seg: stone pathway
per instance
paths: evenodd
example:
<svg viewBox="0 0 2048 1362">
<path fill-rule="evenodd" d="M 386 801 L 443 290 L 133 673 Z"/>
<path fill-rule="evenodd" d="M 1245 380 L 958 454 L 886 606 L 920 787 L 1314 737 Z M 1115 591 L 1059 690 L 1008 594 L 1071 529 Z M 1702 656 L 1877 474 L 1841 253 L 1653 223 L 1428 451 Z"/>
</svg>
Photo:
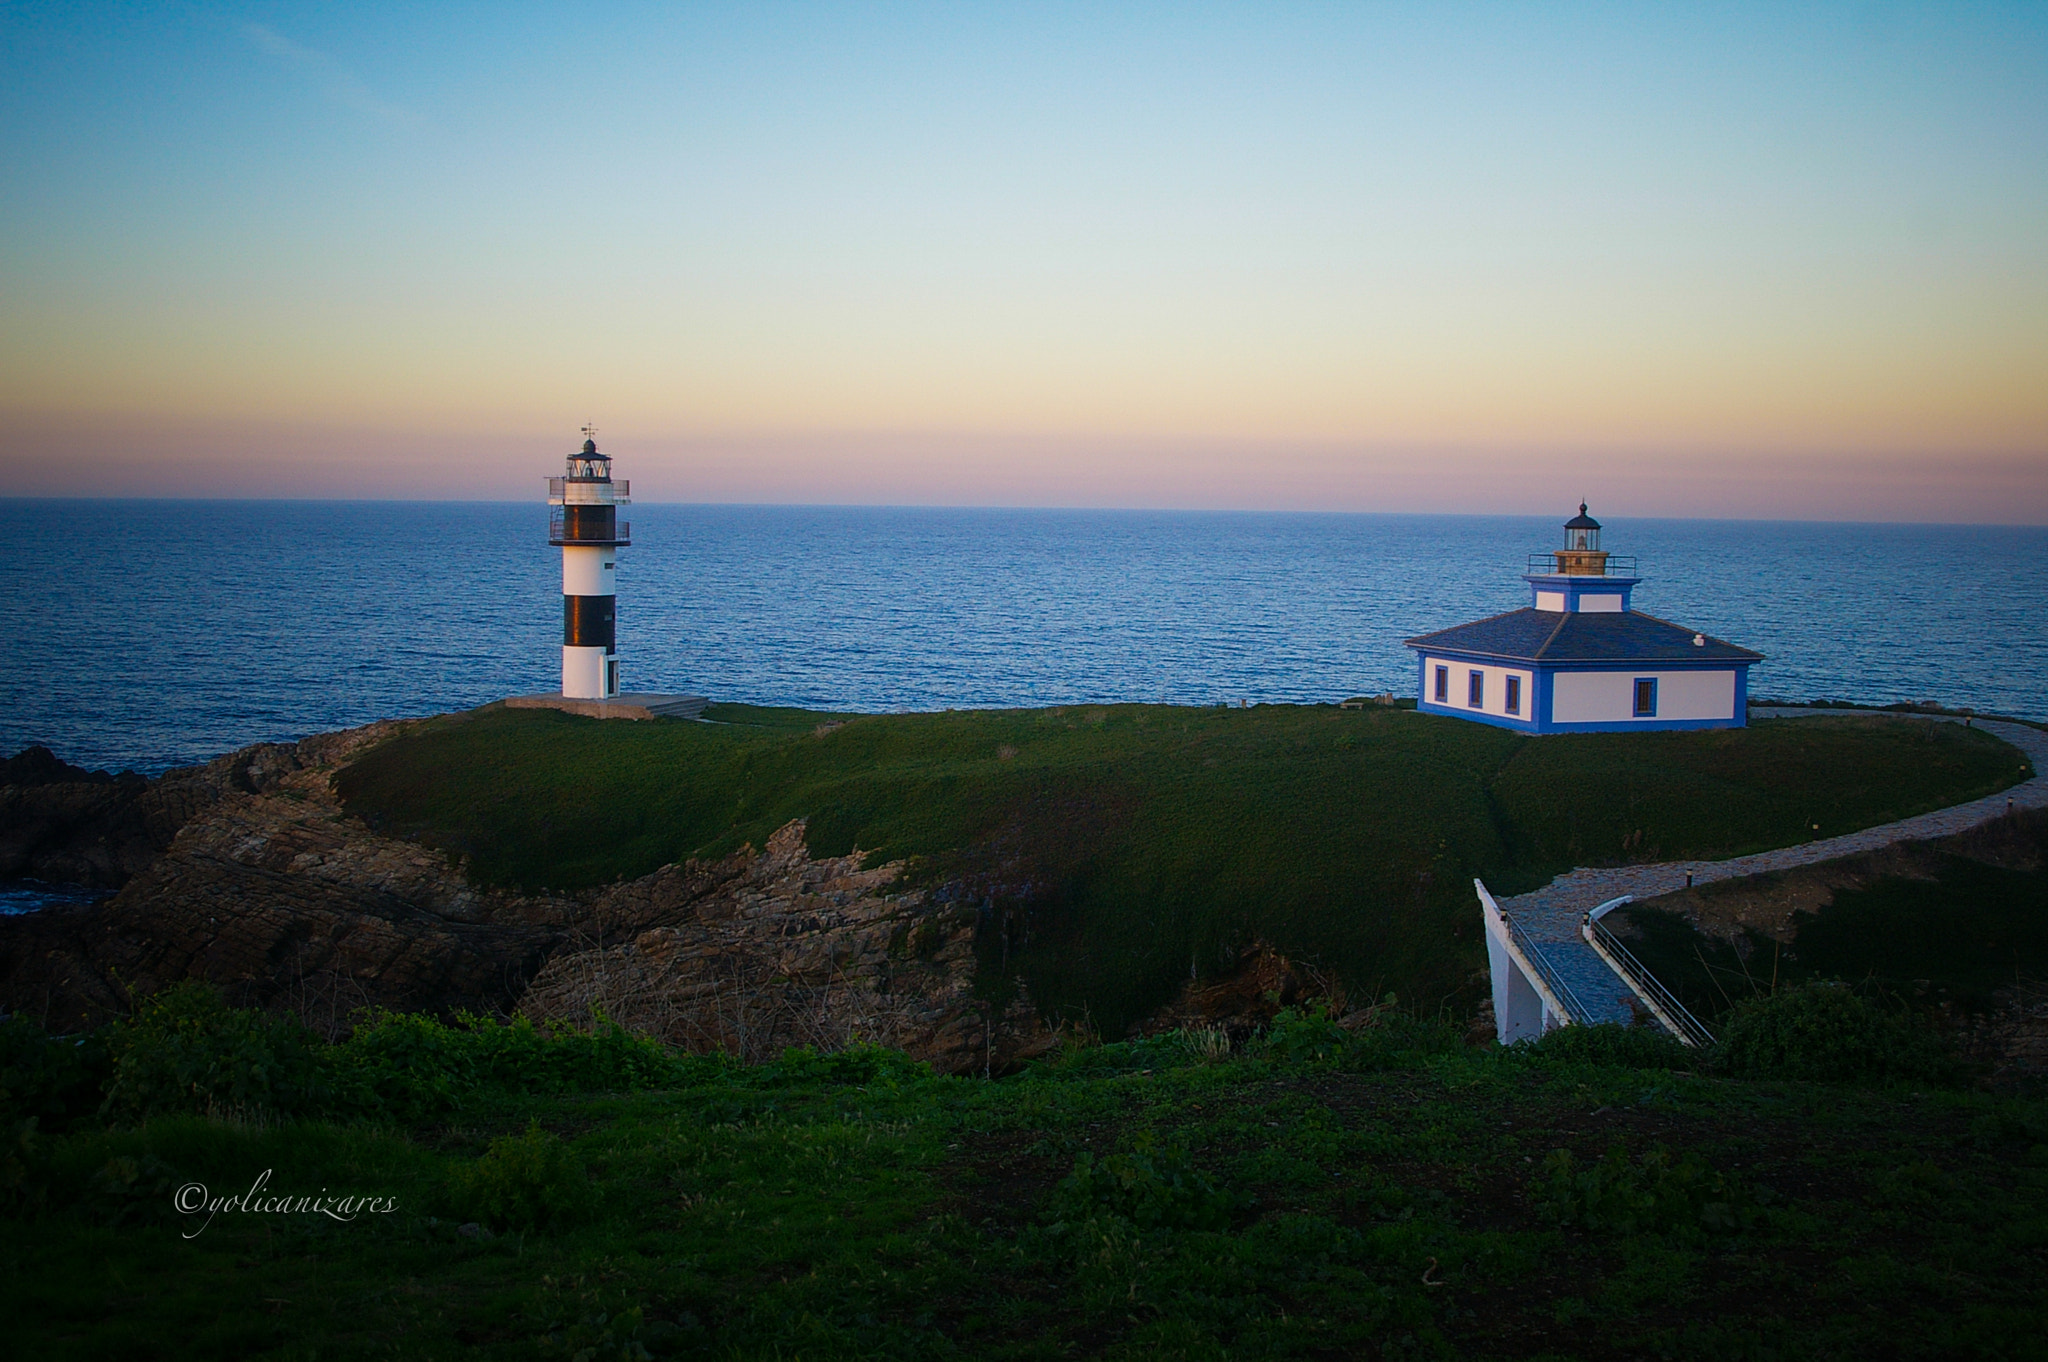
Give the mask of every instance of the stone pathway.
<svg viewBox="0 0 2048 1362">
<path fill-rule="evenodd" d="M 1587 1015 L 1573 1019 L 1582 1023 L 1630 1022 L 1635 1014 L 1629 989 L 1581 937 L 1581 919 L 1595 906 L 1624 895 L 1643 899 L 1685 888 L 1689 874 L 1694 884 L 1743 877 L 1828 861 L 1901 842 L 1924 840 L 1960 833 L 2012 811 L 2048 807 L 2048 732 L 2021 724 L 1979 719 L 1974 724 L 2027 754 L 2036 773 L 2032 779 L 1988 797 L 1843 835 L 1721 861 L 1678 861 L 1618 867 L 1574 869 L 1532 893 L 1497 900 L 1525 948 L 1541 955 Z M 1871 711 L 1835 711 L 1800 708 L 1757 708 L 1751 717 L 1871 717 Z M 1907 722 L 1963 722 L 1962 718 L 1878 711 L 1885 717 Z"/>
</svg>

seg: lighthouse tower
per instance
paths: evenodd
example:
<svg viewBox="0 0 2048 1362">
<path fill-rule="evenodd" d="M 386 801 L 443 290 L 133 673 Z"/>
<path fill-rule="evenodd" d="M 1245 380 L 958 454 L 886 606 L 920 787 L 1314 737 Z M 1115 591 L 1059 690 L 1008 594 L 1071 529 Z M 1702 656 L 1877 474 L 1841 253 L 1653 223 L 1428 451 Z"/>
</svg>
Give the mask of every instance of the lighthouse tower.
<svg viewBox="0 0 2048 1362">
<path fill-rule="evenodd" d="M 618 519 L 618 507 L 629 501 L 630 482 L 612 480 L 609 457 L 597 450 L 593 426 L 586 426 L 583 447 L 567 459 L 566 476 L 549 478 L 550 543 L 562 549 L 563 634 L 561 695 L 570 699 L 607 700 L 619 695 L 619 661 L 616 650 L 616 550 L 630 543 L 630 523 Z"/>
</svg>

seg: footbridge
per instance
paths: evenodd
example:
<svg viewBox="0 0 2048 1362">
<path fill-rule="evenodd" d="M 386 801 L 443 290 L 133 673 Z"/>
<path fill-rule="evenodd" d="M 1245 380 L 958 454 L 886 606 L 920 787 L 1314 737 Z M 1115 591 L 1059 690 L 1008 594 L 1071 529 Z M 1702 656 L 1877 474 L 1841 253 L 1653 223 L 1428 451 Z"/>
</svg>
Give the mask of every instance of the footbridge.
<svg viewBox="0 0 2048 1362">
<path fill-rule="evenodd" d="M 1858 717 L 1879 716 L 1901 722 L 1971 723 L 2021 750 L 2032 763 L 2034 777 L 1994 795 L 1852 833 L 1720 861 L 1676 861 L 1620 867 L 1575 869 L 1532 893 L 1496 899 L 1479 879 L 1474 881 L 1486 932 L 1497 1035 L 1503 1043 L 1539 1036 L 1561 1025 L 1644 1022 L 1657 1025 L 1687 1044 L 1708 1045 L 1713 1038 L 1599 920 L 1616 906 L 1714 881 L 1739 878 L 1829 861 L 1899 843 L 1953 835 L 2017 811 L 2048 807 L 2048 732 L 2021 723 L 1889 711 L 1847 711 Z M 1845 711 L 1758 707 L 1751 717 L 1840 717 Z"/>
</svg>

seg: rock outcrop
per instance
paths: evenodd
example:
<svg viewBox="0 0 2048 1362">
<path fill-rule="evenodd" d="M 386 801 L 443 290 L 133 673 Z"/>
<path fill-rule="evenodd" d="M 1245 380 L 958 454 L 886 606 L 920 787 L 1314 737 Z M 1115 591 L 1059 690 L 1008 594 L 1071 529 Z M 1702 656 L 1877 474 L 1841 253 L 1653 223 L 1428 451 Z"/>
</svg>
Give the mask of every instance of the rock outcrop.
<svg viewBox="0 0 2048 1362">
<path fill-rule="evenodd" d="M 597 1012 L 688 1048 L 766 1057 L 793 1043 L 833 1048 L 855 1037 L 898 1047 L 949 1072 L 1001 1071 L 1050 1047 L 1054 1039 L 1017 987 L 1001 1006 L 976 996 L 975 911 L 899 885 L 901 864 L 862 870 L 859 856 L 811 859 L 800 821 L 722 860 L 666 866 L 641 879 L 566 898 L 479 888 L 442 851 L 373 832 L 341 807 L 330 777 L 354 755 L 405 727 L 388 722 L 290 744 L 264 744 L 152 781 L 77 771 L 36 748 L 6 764 L 0 804 L 0 846 L 16 848 L 15 872 L 119 888 L 100 903 L 0 919 L 0 1006 L 64 1031 L 86 1028 L 127 1012 L 132 999 L 191 977 L 215 982 L 231 1002 L 288 1011 L 332 1035 L 360 1008 L 509 1013 L 587 1024 Z"/>
<path fill-rule="evenodd" d="M 860 854 L 813 860 L 799 820 L 777 830 L 761 853 L 746 851 L 716 863 L 673 866 L 605 892 L 594 905 L 593 920 L 627 936 L 610 944 L 588 938 L 556 954 L 524 995 L 519 1010 L 540 1019 L 585 1019 L 596 1009 L 617 1022 L 693 1051 L 724 1050 L 750 1059 L 770 1057 L 793 1044 L 835 1048 L 854 1038 L 899 1048 L 945 1072 L 1002 1072 L 1053 1047 L 1056 1040 L 1020 992 L 1004 1007 L 976 997 L 975 908 L 935 903 L 924 890 L 897 891 L 901 863 L 862 870 Z"/>
<path fill-rule="evenodd" d="M 114 788 L 125 804 L 101 812 L 102 842 L 94 843 L 84 822 L 74 823 L 67 850 L 87 866 L 128 868 L 145 847 L 157 848 L 107 901 L 0 920 L 0 1004 L 66 1030 L 90 1026 L 127 1011 L 131 999 L 190 977 L 213 981 L 236 1003 L 284 1009 L 332 1032 L 358 1007 L 494 1010 L 509 1005 L 565 932 L 575 904 L 478 890 L 440 852 L 371 833 L 341 810 L 328 783 L 335 766 L 402 727 L 386 723 L 286 744 L 258 744 L 202 767 L 174 771 L 136 791 Z"/>
<path fill-rule="evenodd" d="M 152 782 L 129 771 L 116 775 L 74 767 L 57 759 L 46 747 L 32 747 L 0 764 L 0 879 L 27 878 L 113 890 L 147 867 L 169 844 L 176 831 L 199 807 L 211 802 L 214 793 L 207 768 L 189 768 Z"/>
<path fill-rule="evenodd" d="M 1296 1007 L 1312 1001 L 1328 1006 L 1342 1017 L 1350 1015 L 1342 985 L 1311 968 L 1291 959 L 1264 942 L 1253 942 L 1241 951 L 1232 967 L 1209 979 L 1191 980 L 1173 1002 L 1132 1027 L 1132 1035 L 1156 1035 L 1180 1029 L 1222 1029 L 1237 1044 L 1272 1020 L 1284 1008 Z"/>
</svg>

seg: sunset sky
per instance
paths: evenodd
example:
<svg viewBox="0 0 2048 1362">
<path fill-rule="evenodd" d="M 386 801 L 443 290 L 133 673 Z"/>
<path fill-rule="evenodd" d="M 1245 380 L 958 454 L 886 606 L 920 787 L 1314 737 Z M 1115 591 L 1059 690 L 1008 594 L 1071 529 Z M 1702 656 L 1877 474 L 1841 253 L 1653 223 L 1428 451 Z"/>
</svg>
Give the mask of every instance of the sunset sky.
<svg viewBox="0 0 2048 1362">
<path fill-rule="evenodd" d="M 657 500 L 1553 512 L 1587 496 L 1610 513 L 2048 523 L 2048 5 L 1107 5 L 247 5 L 0 6 L 0 494 L 532 498 L 589 418 L 641 498 Z"/>
</svg>

